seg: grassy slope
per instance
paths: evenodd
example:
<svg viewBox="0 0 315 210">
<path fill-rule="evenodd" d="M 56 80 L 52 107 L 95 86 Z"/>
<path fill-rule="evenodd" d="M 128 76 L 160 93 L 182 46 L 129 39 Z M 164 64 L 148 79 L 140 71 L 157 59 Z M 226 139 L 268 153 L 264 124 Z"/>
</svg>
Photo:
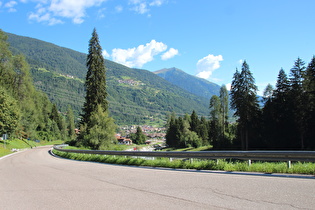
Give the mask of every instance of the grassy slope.
<svg viewBox="0 0 315 210">
<path fill-rule="evenodd" d="M 107 79 L 109 108 L 117 123 L 122 124 L 143 124 L 153 120 L 159 123 L 161 119 L 165 119 L 166 114 L 174 111 L 179 114 L 191 113 L 194 109 L 199 115 L 208 116 L 208 98 L 199 97 L 184 90 L 172 84 L 151 72 L 145 70 L 129 68 L 106 59 L 105 63 L 107 70 Z M 48 94 L 51 101 L 56 104 L 60 111 L 65 112 L 68 106 L 71 105 L 76 115 L 80 114 L 84 99 L 84 86 L 81 80 L 84 80 L 87 70 L 85 64 L 86 58 L 86 54 L 78 52 L 51 44 L 43 41 L 8 33 L 8 40 L 14 53 L 23 53 L 31 67 L 34 81 L 36 87 Z M 118 82 L 118 80 L 131 79 L 140 83 L 142 85 L 125 85 Z M 73 80 L 60 75 L 73 75 Z"/>
<path fill-rule="evenodd" d="M 17 139 L 13 139 L 15 140 L 8 140 L 4 142 L 5 141 L 0 141 L 0 157 L 13 153 L 14 153 L 13 149 L 19 149 L 17 150 L 25 149 L 29 149 L 34 147 L 48 145 L 59 144 L 64 143 L 60 140 L 56 141 L 49 141 L 51 142 L 45 141 L 41 141 L 38 143 L 34 141 L 23 140 Z"/>
</svg>

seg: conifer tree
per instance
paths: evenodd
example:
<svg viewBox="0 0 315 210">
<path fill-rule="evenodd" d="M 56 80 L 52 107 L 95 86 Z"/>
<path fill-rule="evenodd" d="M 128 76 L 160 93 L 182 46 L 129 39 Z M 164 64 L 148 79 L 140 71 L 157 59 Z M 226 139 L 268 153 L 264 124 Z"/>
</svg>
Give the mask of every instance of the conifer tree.
<svg viewBox="0 0 315 210">
<path fill-rule="evenodd" d="M 276 85 L 276 89 L 273 91 L 273 95 L 274 99 L 278 101 L 278 103 L 282 103 L 281 104 L 285 103 L 285 101 L 288 100 L 287 96 L 288 98 L 289 87 L 289 81 L 285 72 L 282 68 L 281 68 L 279 72 Z"/>
<path fill-rule="evenodd" d="M 131 139 L 137 144 L 144 144 L 146 140 L 146 136 L 144 135 L 142 130 L 140 126 L 138 126 L 136 132 L 136 134 L 135 132 L 132 136 L 131 134 Z"/>
<path fill-rule="evenodd" d="M 89 42 L 89 48 L 87 58 L 87 67 L 88 69 L 85 82 L 86 94 L 85 101 L 83 109 L 83 117 L 81 122 L 80 131 L 80 135 L 78 139 L 78 145 L 83 144 L 83 145 L 92 147 L 94 149 L 101 149 L 108 148 L 110 144 L 114 142 L 114 137 L 116 125 L 115 126 L 114 121 L 110 116 L 109 118 L 108 107 L 106 85 L 106 76 L 105 61 L 102 55 L 102 49 L 100 45 L 98 35 L 94 28 L 91 38 Z"/>
<path fill-rule="evenodd" d="M 311 61 L 308 65 L 306 70 L 305 75 L 304 83 L 303 83 L 306 95 L 306 99 L 307 101 L 305 104 L 307 112 L 306 115 L 307 119 L 307 141 L 306 143 L 308 148 L 310 148 L 314 149 L 315 147 L 315 96 L 315 57 L 314 55 Z"/>
<path fill-rule="evenodd" d="M 168 120 L 166 136 L 166 144 L 170 147 L 177 147 L 179 144 L 179 130 L 176 122 L 176 118 L 174 113 L 172 113 Z"/>
<path fill-rule="evenodd" d="M 299 57 L 295 62 L 294 66 L 291 68 L 290 75 L 290 102 L 292 106 L 292 108 L 294 120 L 295 125 L 297 129 L 297 133 L 299 134 L 300 144 L 300 148 L 304 150 L 304 138 L 306 123 L 306 112 L 304 104 L 306 101 L 305 97 L 306 97 L 305 93 L 303 89 L 303 82 L 304 78 L 305 70 L 306 69 L 304 61 L 302 61 Z M 298 144 L 296 144 L 297 148 Z"/>
<path fill-rule="evenodd" d="M 190 130 L 195 132 L 198 133 L 198 128 L 200 123 L 197 113 L 195 111 L 194 109 L 190 117 Z"/>
<path fill-rule="evenodd" d="M 279 72 L 276 85 L 276 89 L 273 92 L 273 99 L 272 103 L 268 104 L 270 108 L 270 113 L 268 125 L 270 126 L 268 131 L 271 136 L 270 142 L 269 146 L 279 149 L 283 149 L 291 147 L 291 139 L 295 132 L 294 131 L 295 129 L 293 123 L 293 115 L 290 102 L 289 104 L 289 95 L 290 87 L 289 80 L 284 70 L 281 68 Z M 264 109 L 266 109 L 266 104 Z"/>
<path fill-rule="evenodd" d="M 315 99 L 315 57 L 314 55 L 311 61 L 308 65 L 306 69 L 304 78 L 305 78 L 303 83 L 305 91 L 308 93 L 310 98 L 311 98 L 311 102 L 312 102 L 314 106 L 312 107 L 315 107 L 314 101 Z"/>
<path fill-rule="evenodd" d="M 249 147 L 250 131 L 254 133 L 253 128 L 257 120 L 256 120 L 259 113 L 259 107 L 257 98 L 256 94 L 257 90 L 257 86 L 255 84 L 255 80 L 250 71 L 248 65 L 246 61 L 244 61 L 242 67 L 241 73 L 236 72 L 234 75 L 234 80 L 232 81 L 231 92 L 231 106 L 235 111 L 235 115 L 238 116 L 238 125 L 241 135 L 242 149 L 248 150 Z"/>
<path fill-rule="evenodd" d="M 96 111 L 97 105 L 100 105 L 105 113 L 108 109 L 107 95 L 106 86 L 106 76 L 105 61 L 102 55 L 102 50 L 96 30 L 94 28 L 91 38 L 89 42 L 89 46 L 87 58 L 87 65 L 88 71 L 87 71 L 85 84 L 86 92 L 85 101 L 83 109 L 83 114 L 82 123 L 87 123 L 88 128 L 89 126 L 90 117 L 92 112 Z"/>
</svg>

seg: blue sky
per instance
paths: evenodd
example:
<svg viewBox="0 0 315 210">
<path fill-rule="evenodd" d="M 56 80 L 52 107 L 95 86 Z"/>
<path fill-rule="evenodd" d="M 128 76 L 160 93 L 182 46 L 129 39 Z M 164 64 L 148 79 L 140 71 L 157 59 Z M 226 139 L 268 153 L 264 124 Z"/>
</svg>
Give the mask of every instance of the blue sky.
<svg viewBox="0 0 315 210">
<path fill-rule="evenodd" d="M 268 83 L 275 84 L 279 70 L 283 68 L 288 74 L 298 56 L 308 64 L 315 53 L 315 0 L 175 0 L 8 0 L 0 0 L 0 29 L 7 32 L 39 39 L 82 52 L 86 53 L 93 28 L 97 29 L 102 47 L 106 58 L 128 66 L 153 71 L 165 68 L 176 67 L 188 73 L 207 79 L 220 85 L 231 83 L 236 68 L 240 69 L 242 60 L 247 61 L 261 93 Z"/>
</svg>

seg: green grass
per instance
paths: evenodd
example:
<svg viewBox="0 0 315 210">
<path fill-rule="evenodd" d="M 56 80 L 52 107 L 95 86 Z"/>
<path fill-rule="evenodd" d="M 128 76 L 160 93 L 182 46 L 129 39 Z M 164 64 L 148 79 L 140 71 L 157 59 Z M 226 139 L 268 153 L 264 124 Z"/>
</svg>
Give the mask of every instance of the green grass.
<svg viewBox="0 0 315 210">
<path fill-rule="evenodd" d="M 118 156 L 104 155 L 79 154 L 75 153 L 69 153 L 53 150 L 53 153 L 59 156 L 70 159 L 96 162 L 116 164 L 127 165 L 158 167 L 172 168 L 185 169 L 208 170 L 236 171 L 249 172 L 276 173 L 302 174 L 315 175 L 315 163 L 309 163 L 295 162 L 291 164 L 291 168 L 288 168 L 286 162 L 254 162 L 249 166 L 247 161 L 209 160 L 204 160 L 194 159 L 193 161 L 185 159 L 174 159 L 171 162 L 169 158 L 157 158 L 153 160 L 148 160 L 141 158 L 134 158 Z"/>
<path fill-rule="evenodd" d="M 114 144 L 110 146 L 111 147 L 106 150 L 110 150 L 121 151 L 126 150 L 132 148 L 136 147 L 134 146 L 136 145 L 126 145 Z M 62 149 L 69 149 L 84 150 L 91 150 L 91 148 L 82 146 L 81 147 L 71 146 L 67 146 Z M 143 147 L 145 146 L 147 145 L 143 145 Z"/>
<path fill-rule="evenodd" d="M 182 148 L 178 149 L 170 148 L 163 149 L 162 151 L 208 151 L 212 149 L 214 147 L 210 145 L 211 146 L 204 146 L 196 148 L 192 147 Z"/>
<path fill-rule="evenodd" d="M 50 145 L 57 144 L 61 144 L 64 142 L 60 140 L 54 141 L 41 141 L 38 143 L 34 141 L 30 141 L 23 139 L 13 139 L 11 140 L 6 140 L 5 142 L 1 140 L 0 143 L 0 157 L 13 153 L 12 149 L 26 149 L 33 148 L 39 146 Z"/>
</svg>

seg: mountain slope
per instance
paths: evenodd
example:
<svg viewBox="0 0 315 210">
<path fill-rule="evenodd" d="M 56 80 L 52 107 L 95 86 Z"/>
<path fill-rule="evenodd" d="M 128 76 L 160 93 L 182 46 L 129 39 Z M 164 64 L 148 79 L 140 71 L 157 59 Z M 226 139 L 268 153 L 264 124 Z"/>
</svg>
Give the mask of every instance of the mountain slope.
<svg viewBox="0 0 315 210">
<path fill-rule="evenodd" d="M 173 111 L 181 114 L 190 113 L 194 110 L 201 115 L 208 115 L 208 99 L 196 96 L 176 86 L 147 70 L 134 69 L 106 60 L 105 63 L 107 70 L 107 78 L 108 98 L 110 106 L 110 112 L 118 124 L 139 124 L 160 119 L 165 119 L 166 114 Z M 23 53 L 30 64 L 34 82 L 37 88 L 45 92 L 49 97 L 58 107 L 62 112 L 66 111 L 68 105 L 71 105 L 78 116 L 83 105 L 85 92 L 84 89 L 84 79 L 87 70 L 85 66 L 86 54 L 78 52 L 39 40 L 7 33 L 9 42 L 14 53 Z"/>
<path fill-rule="evenodd" d="M 163 78 L 173 84 L 189 92 L 198 96 L 210 99 L 212 95 L 219 95 L 220 87 L 220 86 L 207 80 L 190 75 L 179 69 L 175 68 L 167 68 L 169 69 L 164 69 L 153 72 L 154 73 L 159 76 Z"/>
</svg>

